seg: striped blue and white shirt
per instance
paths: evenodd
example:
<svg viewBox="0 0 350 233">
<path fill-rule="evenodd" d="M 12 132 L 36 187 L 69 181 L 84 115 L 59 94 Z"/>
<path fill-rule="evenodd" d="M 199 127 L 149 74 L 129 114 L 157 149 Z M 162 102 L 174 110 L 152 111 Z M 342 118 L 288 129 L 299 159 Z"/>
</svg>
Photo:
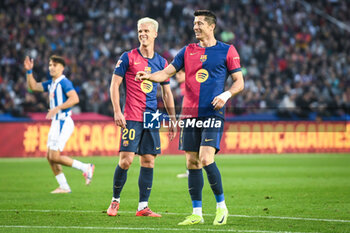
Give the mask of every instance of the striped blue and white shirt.
<svg viewBox="0 0 350 233">
<path fill-rule="evenodd" d="M 72 90 L 74 90 L 73 83 L 69 80 L 63 75 L 62 75 L 54 81 L 53 80 L 49 80 L 42 83 L 43 88 L 45 92 L 49 92 L 50 108 L 51 109 L 52 109 L 64 103 L 68 98 L 67 93 Z M 71 115 L 71 108 L 66 109 L 61 110 L 52 118 L 58 120 L 62 120 Z"/>
</svg>

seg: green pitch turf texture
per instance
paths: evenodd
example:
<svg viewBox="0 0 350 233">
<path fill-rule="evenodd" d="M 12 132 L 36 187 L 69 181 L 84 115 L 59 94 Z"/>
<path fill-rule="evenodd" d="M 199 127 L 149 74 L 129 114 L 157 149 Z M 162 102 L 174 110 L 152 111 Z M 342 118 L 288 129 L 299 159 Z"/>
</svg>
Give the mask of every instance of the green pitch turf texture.
<svg viewBox="0 0 350 233">
<path fill-rule="evenodd" d="M 28 158 L 0 159 L 0 232 L 199 232 L 350 232 L 350 154 L 291 154 L 289 155 L 220 155 L 215 158 L 222 175 L 226 200 L 230 215 L 226 226 L 212 226 L 216 204 L 204 171 L 203 208 L 205 222 L 203 225 L 181 226 L 176 225 L 192 212 L 191 203 L 187 188 L 187 178 L 178 179 L 175 175 L 185 172 L 185 156 L 161 156 L 157 158 L 152 192 L 149 202 L 151 209 L 162 214 L 163 218 L 136 217 L 135 213 L 138 203 L 138 188 L 139 160 L 136 156 L 134 162 L 128 172 L 128 179 L 121 196 L 121 206 L 117 217 L 110 217 L 105 213 L 111 201 L 113 176 L 118 157 L 97 157 L 78 158 L 85 162 L 92 161 L 96 166 L 94 178 L 90 186 L 85 186 L 83 176 L 75 169 L 64 167 L 64 172 L 72 189 L 72 194 L 49 194 L 58 186 L 45 158 Z"/>
</svg>

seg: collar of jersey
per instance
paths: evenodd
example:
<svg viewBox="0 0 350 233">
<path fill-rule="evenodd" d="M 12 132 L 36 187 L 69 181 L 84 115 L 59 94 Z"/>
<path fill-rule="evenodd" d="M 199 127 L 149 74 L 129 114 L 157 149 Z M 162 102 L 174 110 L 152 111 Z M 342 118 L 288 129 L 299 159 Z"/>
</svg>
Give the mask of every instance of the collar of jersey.
<svg viewBox="0 0 350 233">
<path fill-rule="evenodd" d="M 61 81 L 61 80 L 66 76 L 62 75 L 59 77 L 54 81 L 53 82 L 53 83 L 57 83 Z"/>
<path fill-rule="evenodd" d="M 220 41 L 216 40 L 216 44 L 212 46 L 208 47 L 204 47 L 200 46 L 200 44 L 198 41 L 197 46 L 201 48 L 208 49 L 215 47 L 220 43 L 218 42 Z"/>
<path fill-rule="evenodd" d="M 155 58 L 156 54 L 155 50 L 154 52 L 154 56 L 152 58 L 148 58 L 144 57 L 138 47 L 137 49 L 138 53 L 145 59 L 151 60 Z"/>
</svg>

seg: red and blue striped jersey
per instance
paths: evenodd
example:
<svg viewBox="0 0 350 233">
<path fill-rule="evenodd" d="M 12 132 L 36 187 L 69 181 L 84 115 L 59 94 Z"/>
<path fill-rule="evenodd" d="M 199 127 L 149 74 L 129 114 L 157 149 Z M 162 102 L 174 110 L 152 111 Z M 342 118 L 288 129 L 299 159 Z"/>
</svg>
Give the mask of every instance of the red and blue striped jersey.
<svg viewBox="0 0 350 233">
<path fill-rule="evenodd" d="M 124 82 L 126 95 L 124 113 L 125 120 L 129 120 L 143 122 L 143 112 L 156 112 L 157 106 L 157 98 L 156 98 L 158 83 L 154 83 L 150 81 L 146 80 L 142 81 L 135 81 L 135 76 L 138 71 L 144 71 L 148 73 L 153 73 L 160 70 L 164 69 L 168 64 L 166 60 L 157 53 L 155 53 L 152 59 L 144 58 L 138 48 L 123 53 L 117 63 L 115 67 L 114 74 L 122 77 Z M 160 85 L 169 84 L 169 79 L 165 82 Z"/>
<path fill-rule="evenodd" d="M 237 72 L 241 70 L 240 62 L 240 58 L 234 46 L 218 41 L 216 45 L 211 47 L 202 47 L 198 44 L 190 44 L 181 49 L 174 59 L 172 64 L 178 72 L 181 68 L 185 68 L 185 89 L 182 110 L 183 118 L 211 116 L 216 116 L 224 118 L 224 108 L 215 111 L 211 103 L 213 99 L 224 91 L 225 85 L 228 75 Z"/>
</svg>

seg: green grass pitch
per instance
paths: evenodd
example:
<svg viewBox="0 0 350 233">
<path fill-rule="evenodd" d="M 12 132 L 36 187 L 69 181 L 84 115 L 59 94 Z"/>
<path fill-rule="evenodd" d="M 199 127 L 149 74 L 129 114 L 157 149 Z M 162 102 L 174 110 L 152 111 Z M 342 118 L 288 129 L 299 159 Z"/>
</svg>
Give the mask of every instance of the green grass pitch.
<svg viewBox="0 0 350 233">
<path fill-rule="evenodd" d="M 28 158 L 0 159 L 0 232 L 170 232 L 338 232 L 350 232 L 350 154 L 286 154 L 280 155 L 218 155 L 215 159 L 222 174 L 225 196 L 230 215 L 226 226 L 212 226 L 215 212 L 215 199 L 209 186 L 204 172 L 205 183 L 203 191 L 203 209 L 205 222 L 203 225 L 181 226 L 176 225 L 192 212 L 190 197 L 187 190 L 187 178 L 179 179 L 175 175 L 185 172 L 185 156 L 161 156 L 157 158 L 152 191 L 149 204 L 153 211 L 163 214 L 162 218 L 135 217 L 135 213 L 138 203 L 138 189 L 139 159 L 135 157 L 134 162 L 128 172 L 128 179 L 121 196 L 121 205 L 117 217 L 110 217 L 105 214 L 111 200 L 113 175 L 119 157 L 95 157 L 77 158 L 85 162 L 92 161 L 96 166 L 94 178 L 90 186 L 85 186 L 83 176 L 75 169 L 64 167 L 64 171 L 72 190 L 72 194 L 49 194 L 58 186 L 45 158 Z"/>
</svg>

